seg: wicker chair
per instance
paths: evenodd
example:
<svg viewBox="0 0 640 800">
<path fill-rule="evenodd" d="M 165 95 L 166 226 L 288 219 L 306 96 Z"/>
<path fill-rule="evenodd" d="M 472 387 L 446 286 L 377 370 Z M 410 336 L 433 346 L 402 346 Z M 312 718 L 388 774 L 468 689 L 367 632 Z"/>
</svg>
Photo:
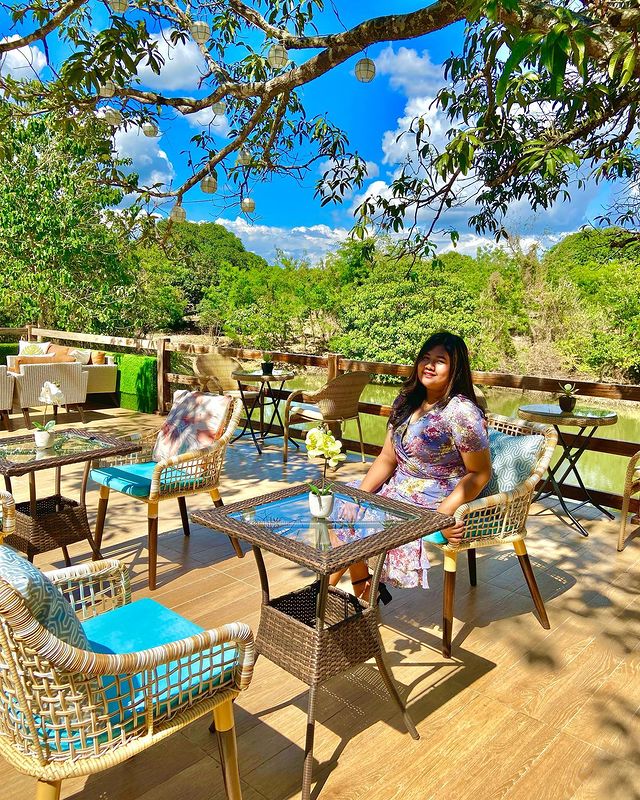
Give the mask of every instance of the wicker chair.
<svg viewBox="0 0 640 800">
<path fill-rule="evenodd" d="M 239 391 L 237 381 L 233 376 L 233 372 L 243 368 L 239 360 L 218 352 L 212 352 L 197 356 L 194 360 L 193 366 L 194 372 L 199 382 L 200 391 L 229 395 L 235 398 L 241 398 L 243 394 Z M 258 393 L 247 388 L 244 392 L 245 399 L 253 399 Z"/>
<path fill-rule="evenodd" d="M 297 422 L 313 422 L 317 424 L 334 423 L 340 424 L 349 419 L 356 419 L 359 433 L 362 462 L 365 460 L 363 436 L 358 407 L 360 397 L 370 378 L 369 374 L 364 372 L 343 373 L 332 380 L 316 391 L 299 390 L 293 391 L 287 399 L 284 410 L 284 440 L 283 461 L 287 463 L 288 453 L 289 429 L 291 424 Z M 314 405 L 300 405 L 300 402 Z"/>
<path fill-rule="evenodd" d="M 639 464 L 640 458 L 640 450 L 630 460 L 626 471 L 624 488 L 623 493 L 623 503 L 621 513 L 621 520 L 617 548 L 618 551 L 622 551 L 625 543 L 626 528 L 630 502 L 633 495 L 640 493 L 640 468 Z"/>
<path fill-rule="evenodd" d="M 83 407 L 86 400 L 88 376 L 80 363 L 53 363 L 51 364 L 21 364 L 20 372 L 15 375 L 15 380 L 17 399 L 17 405 L 22 411 L 26 427 L 32 427 L 28 409 L 34 406 L 41 406 L 40 393 L 44 382 L 49 381 L 57 384 L 66 398 L 66 408 L 75 407 L 84 423 Z M 57 413 L 57 406 L 53 406 L 54 418 Z"/>
<path fill-rule="evenodd" d="M 237 622 L 206 631 L 150 599 L 131 603 L 127 568 L 116 560 L 104 560 L 46 573 L 48 578 L 60 589 L 80 618 L 93 650 L 84 650 L 71 646 L 40 625 L 14 587 L 0 578 L 0 754 L 19 771 L 37 779 L 36 800 L 58 800 L 64 778 L 94 774 L 124 762 L 211 711 L 222 755 L 223 774 L 228 800 L 241 800 L 232 700 L 251 682 L 254 657 L 252 633 L 247 625 Z M 162 624 L 170 623 L 177 640 L 167 642 L 168 634 L 162 635 Z M 122 641 L 132 652 L 119 652 Z M 117 649 L 104 643 L 118 641 Z M 149 623 L 152 613 L 158 626 Z"/>
<path fill-rule="evenodd" d="M 453 546 L 428 539 L 444 552 L 443 628 L 442 652 L 445 657 L 450 657 L 457 557 L 460 552 L 466 550 L 468 554 L 470 583 L 476 585 L 475 549 L 482 547 L 509 544 L 513 545 L 542 625 L 547 630 L 550 626 L 544 604 L 537 585 L 524 542 L 526 535 L 526 522 L 535 488 L 547 469 L 557 442 L 557 434 L 552 427 L 496 415 L 487 414 L 489 427 L 512 436 L 540 434 L 544 437 L 534 468 L 526 479 L 512 491 L 500 493 L 477 499 L 461 506 L 454 514 L 455 518 L 465 520 L 464 538 L 459 545 Z"/>
<path fill-rule="evenodd" d="M 223 505 L 218 488 L 227 446 L 238 423 L 242 407 L 240 400 L 233 399 L 229 406 L 222 435 L 211 447 L 195 450 L 162 460 L 154 461 L 152 456 L 157 432 L 141 438 L 142 451 L 132 455 L 110 460 L 107 466 L 101 462 L 90 474 L 92 479 L 100 484 L 100 491 L 95 534 L 96 548 L 100 550 L 110 490 L 119 491 L 147 504 L 149 561 L 149 589 L 156 589 L 157 557 L 158 505 L 163 500 L 177 499 L 180 509 L 184 534 L 190 536 L 189 523 L 185 497 L 207 492 L 216 506 Z M 229 537 L 239 558 L 244 556 L 237 540 Z"/>
<path fill-rule="evenodd" d="M 4 424 L 7 431 L 10 430 L 9 412 L 11 411 L 13 403 L 14 381 L 14 376 L 7 372 L 7 367 L 3 365 L 0 368 L 0 419 Z"/>
</svg>

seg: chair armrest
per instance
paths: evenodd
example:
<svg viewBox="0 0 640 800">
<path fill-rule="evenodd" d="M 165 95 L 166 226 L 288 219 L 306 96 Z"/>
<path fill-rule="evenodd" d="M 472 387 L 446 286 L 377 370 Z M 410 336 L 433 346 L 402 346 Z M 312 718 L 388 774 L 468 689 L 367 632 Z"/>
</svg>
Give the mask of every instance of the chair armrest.
<svg viewBox="0 0 640 800">
<path fill-rule="evenodd" d="M 285 404 L 284 411 L 285 415 L 289 413 L 289 410 L 295 399 L 300 398 L 304 398 L 305 393 L 303 389 L 299 389 L 291 392 L 286 399 Z"/>
<path fill-rule="evenodd" d="M 640 450 L 630 458 L 627 466 L 625 478 L 625 492 L 626 490 L 626 486 L 629 485 L 630 486 L 633 481 L 634 474 L 638 466 L 637 466 L 640 459 Z"/>
<path fill-rule="evenodd" d="M 534 490 L 533 480 L 529 479 L 512 491 L 499 493 L 474 500 L 459 507 L 453 515 L 456 520 L 463 520 L 465 524 L 464 536 L 460 543 L 463 547 L 471 541 L 520 538 L 524 535 L 526 521 Z M 456 549 L 456 544 L 447 546 Z"/>
<path fill-rule="evenodd" d="M 128 604 L 131 600 L 129 573 L 126 565 L 116 559 L 107 559 L 99 561 L 86 563 L 44 573 L 63 593 L 81 619 L 87 619 L 114 608 Z"/>
<path fill-rule="evenodd" d="M 212 488 L 217 485 L 223 462 L 228 439 L 224 438 L 217 441 L 210 447 L 188 452 L 159 462 L 153 470 L 149 500 L 153 501 L 163 496 L 174 494 L 178 491 L 191 488 L 197 488 L 204 491 L 208 486 Z"/>
<path fill-rule="evenodd" d="M 15 502 L 13 496 L 8 492 L 0 490 L 0 501 L 2 508 L 2 524 L 0 528 L 0 543 L 2 542 L 3 538 L 13 533 L 15 529 Z"/>
<path fill-rule="evenodd" d="M 143 433 L 133 433 L 127 436 L 123 436 L 118 438 L 141 443 L 141 450 L 127 455 L 121 455 L 92 460 L 92 465 L 97 467 L 116 466 L 128 464 L 144 463 L 152 460 L 153 449 L 158 431 Z"/>
</svg>

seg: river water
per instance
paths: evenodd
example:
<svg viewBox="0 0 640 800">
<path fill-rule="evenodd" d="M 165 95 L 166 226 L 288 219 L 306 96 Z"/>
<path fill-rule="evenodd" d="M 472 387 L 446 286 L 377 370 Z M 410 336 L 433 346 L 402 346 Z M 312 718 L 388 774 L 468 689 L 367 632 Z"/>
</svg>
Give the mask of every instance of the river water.
<svg viewBox="0 0 640 800">
<path fill-rule="evenodd" d="M 622 493 L 627 462 L 627 457 L 586 451 L 579 461 L 580 473 L 587 487 L 618 494 Z M 595 435 L 605 438 L 634 442 L 640 447 L 640 404 L 613 402 L 608 406 L 618 414 L 618 422 L 614 425 L 601 427 Z M 490 412 L 516 417 L 519 406 L 532 403 L 551 402 L 550 396 L 491 387 L 482 387 Z M 364 441 L 382 445 L 386 432 L 387 418 L 361 413 Z M 371 384 L 363 392 L 362 401 L 384 405 L 391 405 L 400 387 Z M 304 375 L 286 383 L 286 389 L 307 388 L 317 388 L 325 382 L 324 376 L 316 375 Z M 343 434 L 345 438 L 359 440 L 356 421 L 350 421 L 345 424 Z M 608 408 L 606 400 L 590 398 L 578 398 L 579 406 L 595 405 L 599 408 Z M 565 429 L 573 433 L 578 432 L 576 427 Z M 576 483 L 572 475 L 567 482 Z"/>
</svg>

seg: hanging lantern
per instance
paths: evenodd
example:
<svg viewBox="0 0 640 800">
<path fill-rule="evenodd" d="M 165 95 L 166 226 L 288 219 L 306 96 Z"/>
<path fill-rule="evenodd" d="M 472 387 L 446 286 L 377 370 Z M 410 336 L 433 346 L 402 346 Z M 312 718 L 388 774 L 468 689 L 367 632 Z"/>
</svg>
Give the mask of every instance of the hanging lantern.
<svg viewBox="0 0 640 800">
<path fill-rule="evenodd" d="M 109 5 L 114 13 L 123 14 L 127 11 L 128 7 L 128 0 L 108 0 Z"/>
<path fill-rule="evenodd" d="M 104 113 L 104 119 L 106 123 L 113 126 L 117 126 L 121 124 L 123 120 L 122 114 L 119 110 L 111 108 L 107 108 Z"/>
<path fill-rule="evenodd" d="M 158 127 L 153 121 L 147 121 L 142 124 L 142 130 L 145 136 L 151 138 L 155 138 L 158 134 Z"/>
<path fill-rule="evenodd" d="M 211 106 L 211 109 L 214 115 L 224 115 L 226 108 L 225 103 L 221 101 L 218 101 Z"/>
<path fill-rule="evenodd" d="M 217 177 L 214 173 L 204 177 L 200 183 L 200 187 L 203 192 L 212 194 L 217 191 Z"/>
<path fill-rule="evenodd" d="M 99 87 L 98 93 L 100 97 L 109 98 L 114 96 L 116 91 L 116 86 L 114 82 L 110 79 L 106 79 Z"/>
<path fill-rule="evenodd" d="M 203 21 L 196 21 L 191 23 L 190 27 L 190 31 L 195 41 L 199 44 L 204 44 L 209 39 L 211 32 L 209 25 Z"/>
<path fill-rule="evenodd" d="M 245 148 L 241 148 L 237 155 L 236 162 L 236 166 L 248 166 L 251 162 L 251 155 L 249 151 Z"/>
<path fill-rule="evenodd" d="M 241 209 L 246 213 L 251 213 L 255 211 L 256 205 L 254 200 L 250 197 L 246 197 L 241 200 Z"/>
<path fill-rule="evenodd" d="M 174 222 L 184 222 L 186 219 L 186 212 L 182 206 L 176 204 L 172 208 L 169 215 L 169 219 Z"/>
<path fill-rule="evenodd" d="M 267 61 L 272 68 L 277 69 L 285 67 L 289 60 L 288 53 L 285 47 L 280 44 L 273 44 L 269 50 L 267 57 Z"/>
<path fill-rule="evenodd" d="M 364 57 L 358 61 L 355 66 L 355 73 L 358 80 L 364 83 L 371 82 L 375 76 L 376 71 L 374 62 L 369 58 Z"/>
</svg>

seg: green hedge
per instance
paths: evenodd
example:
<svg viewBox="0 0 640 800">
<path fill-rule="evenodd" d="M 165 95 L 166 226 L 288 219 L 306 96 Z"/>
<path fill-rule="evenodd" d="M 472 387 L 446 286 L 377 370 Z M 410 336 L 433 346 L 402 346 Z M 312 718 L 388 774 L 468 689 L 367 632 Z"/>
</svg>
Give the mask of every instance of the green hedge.
<svg viewBox="0 0 640 800">
<path fill-rule="evenodd" d="M 0 343 L 0 365 L 6 365 L 6 357 L 9 355 L 17 355 L 19 351 L 19 347 L 17 341 L 12 343 Z"/>
<path fill-rule="evenodd" d="M 112 353 L 118 366 L 118 387 L 120 407 L 147 413 L 154 413 L 157 408 L 157 363 L 155 357 L 132 354 Z"/>
</svg>

